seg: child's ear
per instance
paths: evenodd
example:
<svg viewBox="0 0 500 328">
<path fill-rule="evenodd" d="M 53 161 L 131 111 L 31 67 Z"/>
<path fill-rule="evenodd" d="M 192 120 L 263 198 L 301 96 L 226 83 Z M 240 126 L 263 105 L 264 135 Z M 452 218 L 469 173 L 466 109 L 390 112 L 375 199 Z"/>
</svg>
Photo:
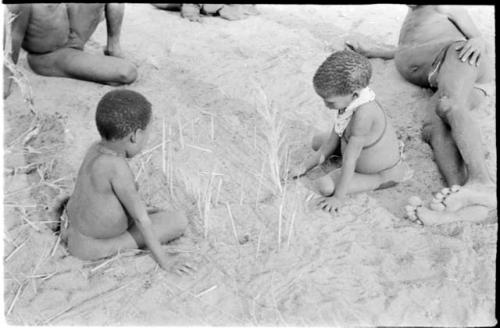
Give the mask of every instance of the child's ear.
<svg viewBox="0 0 500 328">
<path fill-rule="evenodd" d="M 130 142 L 132 143 L 136 143 L 137 141 L 137 130 L 133 132 L 130 135 Z"/>
</svg>

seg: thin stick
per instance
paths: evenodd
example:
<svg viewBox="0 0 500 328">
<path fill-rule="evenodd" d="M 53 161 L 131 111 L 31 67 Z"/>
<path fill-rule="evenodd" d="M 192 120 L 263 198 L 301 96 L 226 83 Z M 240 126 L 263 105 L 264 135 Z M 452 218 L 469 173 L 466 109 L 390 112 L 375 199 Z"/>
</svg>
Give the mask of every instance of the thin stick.
<svg viewBox="0 0 500 328">
<path fill-rule="evenodd" d="M 203 215 L 204 221 L 204 234 L 205 238 L 208 238 L 209 217 L 210 208 L 212 195 L 212 188 L 214 176 L 213 173 L 210 177 L 204 197 L 204 211 Z M 215 171 L 215 166 L 214 169 Z"/>
<path fill-rule="evenodd" d="M 217 188 L 217 192 L 215 200 L 215 204 L 216 206 L 219 202 L 219 198 L 221 189 L 221 187 L 223 181 L 222 176 L 219 180 L 218 186 Z"/>
<path fill-rule="evenodd" d="M 28 219 L 27 218 L 24 214 L 23 216 L 23 220 L 27 222 L 25 223 L 28 223 L 35 231 L 40 232 L 40 230 L 33 222 Z"/>
<path fill-rule="evenodd" d="M 192 140 L 193 143 L 197 142 L 195 140 L 195 132 L 194 121 L 191 121 L 192 138 Z"/>
<path fill-rule="evenodd" d="M 183 130 L 179 115 L 178 117 L 177 115 L 177 119 L 179 134 L 179 139 L 181 147 L 181 149 L 184 149 L 185 145 L 184 144 Z"/>
<path fill-rule="evenodd" d="M 61 239 L 61 233 L 59 233 L 58 237 L 55 244 L 54 248 L 52 249 L 51 256 L 55 256 L 54 255 L 56 251 L 58 246 L 59 246 Z"/>
<path fill-rule="evenodd" d="M 255 206 L 257 206 L 259 201 L 260 191 L 262 185 L 262 181 L 264 173 L 264 169 L 265 161 L 262 161 L 261 173 L 259 177 L 259 181 L 257 190 Z"/>
<path fill-rule="evenodd" d="M 232 226 L 233 233 L 237 244 L 239 244 L 238 234 L 237 233 L 235 224 L 234 220 L 230 207 L 229 203 L 226 202 L 226 206 L 228 211 Z"/>
<path fill-rule="evenodd" d="M 217 288 L 218 287 L 217 285 L 213 285 L 213 286 L 195 295 L 195 297 L 199 298 L 200 297 L 205 294 Z"/>
<path fill-rule="evenodd" d="M 294 223 L 296 215 L 297 209 L 295 209 L 292 215 L 291 221 L 290 225 L 289 230 L 287 241 L 287 249 L 291 248 L 290 247 L 290 243 L 292 234 L 293 233 Z"/>
<path fill-rule="evenodd" d="M 24 284 L 20 285 L 13 300 L 10 305 L 8 310 L 6 316 L 10 315 L 10 314 L 14 307 L 20 295 L 22 290 L 27 284 L 26 283 L 22 283 Z"/>
<path fill-rule="evenodd" d="M 25 245 L 26 241 L 23 242 L 23 243 L 16 248 L 5 258 L 4 262 L 6 262 L 10 260 L 13 256 L 16 253 Z"/>
<path fill-rule="evenodd" d="M 173 174 L 174 170 L 173 165 L 173 158 L 172 143 L 170 142 L 168 146 L 168 161 L 169 165 L 168 166 L 169 170 L 168 174 L 169 182 L 169 187 L 170 193 L 173 197 Z M 172 138 L 172 128 L 173 127 L 169 126 L 169 139 L 171 142 Z"/>
<path fill-rule="evenodd" d="M 254 128 L 254 149 L 257 149 L 257 140 L 256 142 L 257 137 L 256 139 L 257 127 L 255 123 Z"/>
<path fill-rule="evenodd" d="M 137 156 L 141 157 L 144 156 L 149 153 L 152 152 L 157 149 L 163 146 L 163 142 L 160 142 L 160 143 L 149 149 L 145 151 L 144 151 L 139 155 Z"/>
<path fill-rule="evenodd" d="M 98 270 L 106 265 L 111 262 L 115 260 L 120 256 L 120 252 L 117 252 L 119 253 L 115 256 L 104 262 L 90 270 L 90 272 L 93 272 Z"/>
<path fill-rule="evenodd" d="M 257 259 L 259 253 L 261 242 L 261 240 L 262 234 L 264 230 L 264 225 L 261 229 L 261 230 L 259 234 L 257 245 L 255 258 Z"/>
<path fill-rule="evenodd" d="M 165 119 L 163 116 L 162 125 L 162 144 L 161 142 L 162 148 L 162 170 L 165 175 L 166 173 L 166 166 L 165 147 L 166 129 L 165 123 Z"/>
<path fill-rule="evenodd" d="M 282 200 L 279 208 L 278 227 L 278 250 L 282 249 L 281 248 L 281 242 L 282 228 L 283 210 L 285 202 L 286 194 L 286 186 L 287 188 L 286 182 L 283 191 Z"/>
<path fill-rule="evenodd" d="M 200 171 L 201 174 L 208 175 L 220 176 L 224 176 L 226 174 L 215 172 Z"/>
<path fill-rule="evenodd" d="M 214 141 L 215 128 L 214 127 L 214 116 L 211 116 L 211 140 Z"/>
<path fill-rule="evenodd" d="M 205 152 L 212 153 L 213 151 L 209 149 L 205 148 L 204 148 L 190 144 L 186 144 L 186 146 L 191 148 L 199 150 Z"/>
<path fill-rule="evenodd" d="M 243 187 L 243 182 L 244 176 L 242 176 L 240 180 L 240 198 L 239 205 L 243 205 L 243 196 L 244 198 L 243 190 L 244 192 Z"/>
</svg>

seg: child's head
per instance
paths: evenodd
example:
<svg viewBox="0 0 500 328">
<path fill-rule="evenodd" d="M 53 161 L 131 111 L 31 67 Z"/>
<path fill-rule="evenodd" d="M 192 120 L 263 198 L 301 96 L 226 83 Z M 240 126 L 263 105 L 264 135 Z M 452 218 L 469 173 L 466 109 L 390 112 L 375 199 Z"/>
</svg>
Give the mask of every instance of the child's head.
<svg viewBox="0 0 500 328">
<path fill-rule="evenodd" d="M 372 68 L 369 60 L 365 57 L 355 52 L 348 50 L 335 52 L 331 55 L 320 65 L 315 74 L 313 80 L 313 85 L 317 94 L 323 98 L 327 107 L 331 109 L 342 109 L 346 107 L 358 96 L 357 92 L 362 89 L 368 86 L 372 73 Z"/>
<path fill-rule="evenodd" d="M 147 141 L 149 133 L 149 129 L 152 113 L 151 104 L 144 96 L 137 92 L 129 90 L 120 89 L 107 92 L 98 103 L 96 113 L 96 122 L 97 128 L 102 138 L 109 142 L 120 142 L 124 146 L 127 157 L 132 157 L 139 153 L 145 145 Z"/>
</svg>

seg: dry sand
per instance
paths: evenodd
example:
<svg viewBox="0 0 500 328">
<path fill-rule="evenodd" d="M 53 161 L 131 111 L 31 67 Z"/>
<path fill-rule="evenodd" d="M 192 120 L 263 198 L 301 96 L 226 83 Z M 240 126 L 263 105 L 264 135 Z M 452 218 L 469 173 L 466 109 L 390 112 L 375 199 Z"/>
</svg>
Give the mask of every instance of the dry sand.
<svg viewBox="0 0 500 328">
<path fill-rule="evenodd" d="M 85 262 L 69 256 L 62 246 L 55 249 L 57 238 L 50 229 L 50 208 L 55 197 L 72 190 L 76 173 L 87 147 L 99 137 L 94 122 L 95 106 L 102 95 L 114 88 L 76 80 L 40 77 L 29 70 L 24 51 L 19 62 L 32 85 L 37 116 L 30 115 L 17 86 L 4 104 L 5 134 L 4 158 L 6 169 L 37 163 L 29 174 L 5 175 L 4 202 L 5 317 L 9 324 L 108 325 L 420 325 L 482 326 L 495 324 L 495 271 L 497 219 L 481 224 L 460 223 L 438 227 L 420 227 L 403 220 L 403 207 L 410 195 L 418 195 L 427 201 L 443 186 L 429 147 L 421 141 L 420 129 L 431 91 L 406 83 L 396 70 L 393 61 L 372 60 L 374 71 L 372 85 L 407 148 L 407 160 L 416 173 L 412 180 L 390 189 L 359 195 L 335 218 L 316 209 L 306 200 L 311 193 L 299 182 L 287 184 L 283 198 L 273 185 L 267 165 L 261 179 L 260 175 L 268 155 L 265 136 L 271 131 L 256 110 L 260 99 L 254 87 L 257 80 L 280 113 L 293 166 L 310 153 L 309 142 L 313 132 L 328 129 L 331 119 L 312 89 L 311 78 L 317 66 L 348 37 L 394 45 L 407 9 L 401 5 L 336 6 L 257 6 L 262 15 L 233 23 L 219 18 L 205 18 L 203 25 L 181 19 L 178 13 L 164 12 L 144 4 L 127 4 L 121 40 L 127 56 L 139 66 L 139 79 L 129 87 L 143 93 L 154 103 L 154 131 L 149 146 L 161 145 L 162 119 L 166 117 L 169 159 L 163 163 L 161 147 L 131 161 L 146 203 L 162 207 L 177 206 L 189 212 L 191 223 L 185 236 L 163 248 L 177 258 L 187 258 L 200 268 L 194 277 L 181 277 L 160 271 L 148 252 L 121 254 L 110 261 Z M 495 94 L 486 106 L 473 114 L 481 126 L 489 167 L 496 180 Z M 494 7 L 471 7 L 469 11 L 487 40 L 494 43 Z M 100 53 L 105 43 L 105 27 L 102 23 L 88 44 L 87 51 Z M 23 151 L 19 137 L 34 121 L 38 132 Z M 204 199 L 212 199 L 206 209 Z"/>
</svg>

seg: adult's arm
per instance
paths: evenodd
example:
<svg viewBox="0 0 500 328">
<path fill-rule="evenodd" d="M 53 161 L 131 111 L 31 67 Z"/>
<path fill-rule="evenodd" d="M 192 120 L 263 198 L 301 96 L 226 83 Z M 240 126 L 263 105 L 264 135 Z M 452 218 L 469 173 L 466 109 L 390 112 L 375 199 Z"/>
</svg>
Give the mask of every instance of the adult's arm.
<svg viewBox="0 0 500 328">
<path fill-rule="evenodd" d="M 5 54 L 7 57 L 6 59 L 11 61 L 13 64 L 17 64 L 21 47 L 29 22 L 31 11 L 31 4 L 12 4 L 7 6 L 8 10 L 10 13 L 4 23 L 4 43 L 3 45 Z M 8 97 L 10 93 L 13 72 L 4 64 L 4 98 Z M 10 26 L 10 45 L 5 43 L 9 41 L 6 34 L 9 29 L 8 23 Z"/>
</svg>

